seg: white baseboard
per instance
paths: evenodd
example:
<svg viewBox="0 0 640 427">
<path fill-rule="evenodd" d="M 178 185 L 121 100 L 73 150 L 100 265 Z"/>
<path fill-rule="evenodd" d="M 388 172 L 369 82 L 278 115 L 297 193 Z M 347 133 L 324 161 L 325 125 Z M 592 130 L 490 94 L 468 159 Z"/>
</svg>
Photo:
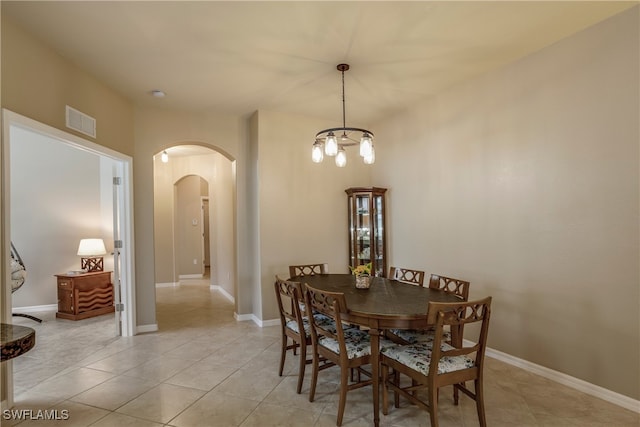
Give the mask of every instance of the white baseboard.
<svg viewBox="0 0 640 427">
<path fill-rule="evenodd" d="M 179 286 L 179 282 L 168 282 L 164 283 L 156 283 L 155 286 L 156 288 L 160 288 L 173 287 Z"/>
<path fill-rule="evenodd" d="M 147 325 L 138 325 L 136 328 L 136 334 L 154 332 L 158 331 L 158 325 L 156 324 L 151 324 Z"/>
<path fill-rule="evenodd" d="M 12 313 L 38 312 L 53 311 L 58 311 L 58 304 L 49 304 L 47 305 L 30 306 L 20 307 L 12 307 Z"/>
<path fill-rule="evenodd" d="M 238 321 L 252 321 L 260 327 L 264 327 L 275 326 L 280 324 L 280 319 L 275 319 L 267 320 L 263 321 L 253 314 L 247 314 L 239 315 L 236 313 L 234 313 L 234 318 Z"/>
<path fill-rule="evenodd" d="M 201 279 L 203 278 L 203 274 L 190 274 L 186 275 L 179 275 L 179 279 Z"/>
<path fill-rule="evenodd" d="M 536 364 L 487 347 L 486 355 L 493 358 L 556 382 L 622 407 L 640 414 L 640 401 L 604 388 L 574 377 Z"/>
<path fill-rule="evenodd" d="M 252 314 L 244 314 L 240 315 L 234 312 L 234 317 L 236 321 L 249 321 L 254 319 L 256 317 Z"/>
<path fill-rule="evenodd" d="M 264 327 L 275 326 L 280 325 L 280 319 L 272 319 L 268 320 L 265 320 L 260 322 L 259 326 Z"/>
<path fill-rule="evenodd" d="M 210 290 L 214 290 L 218 291 L 223 294 L 224 297 L 228 299 L 231 303 L 235 304 L 235 298 L 230 294 L 222 287 L 218 285 L 210 285 Z"/>
</svg>

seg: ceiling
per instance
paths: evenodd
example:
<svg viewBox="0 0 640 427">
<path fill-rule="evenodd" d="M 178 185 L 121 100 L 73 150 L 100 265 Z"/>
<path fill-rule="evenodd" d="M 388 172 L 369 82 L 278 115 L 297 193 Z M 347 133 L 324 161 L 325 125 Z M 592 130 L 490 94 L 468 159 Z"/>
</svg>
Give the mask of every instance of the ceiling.
<svg viewBox="0 0 640 427">
<path fill-rule="evenodd" d="M 7 17 L 138 105 L 194 111 L 217 111 L 240 115 L 263 109 L 302 114 L 342 122 L 340 79 L 336 64 L 346 62 L 352 67 L 345 73 L 347 126 L 364 126 L 452 85 L 512 62 L 633 6 L 639 2 L 588 1 L 546 2 L 421 1 L 405 2 L 329 2 L 111 1 L 107 2 L 7 1 L 1 1 L 3 19 Z M 161 99 L 150 96 L 152 89 L 164 90 L 166 97 Z"/>
</svg>

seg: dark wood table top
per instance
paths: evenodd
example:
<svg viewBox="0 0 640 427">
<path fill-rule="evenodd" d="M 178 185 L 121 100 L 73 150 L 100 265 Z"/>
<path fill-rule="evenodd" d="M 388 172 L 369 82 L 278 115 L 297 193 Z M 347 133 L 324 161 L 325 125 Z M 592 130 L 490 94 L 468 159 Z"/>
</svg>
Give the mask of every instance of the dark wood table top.
<svg viewBox="0 0 640 427">
<path fill-rule="evenodd" d="M 291 279 L 325 291 L 344 293 L 349 311 L 349 320 L 360 324 L 369 325 L 367 319 L 376 319 L 380 328 L 413 328 L 426 327 L 426 315 L 429 301 L 442 302 L 460 302 L 457 297 L 439 290 L 435 290 L 380 277 L 373 277 L 370 288 L 366 289 L 358 289 L 355 285 L 355 276 L 348 274 L 323 274 L 295 278 Z"/>
<path fill-rule="evenodd" d="M 1 354 L 1 361 L 5 361 L 23 354 L 30 350 L 35 344 L 35 330 L 31 328 L 17 325 L 1 323 L 0 328 Z"/>
</svg>

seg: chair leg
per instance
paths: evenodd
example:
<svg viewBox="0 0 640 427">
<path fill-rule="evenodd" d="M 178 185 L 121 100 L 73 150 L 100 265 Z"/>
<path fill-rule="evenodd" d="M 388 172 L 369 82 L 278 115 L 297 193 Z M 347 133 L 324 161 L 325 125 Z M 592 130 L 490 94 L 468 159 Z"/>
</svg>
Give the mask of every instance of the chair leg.
<svg viewBox="0 0 640 427">
<path fill-rule="evenodd" d="M 297 394 L 300 394 L 301 392 L 304 376 L 306 364 L 306 345 L 301 344 L 300 349 L 301 349 L 300 354 L 300 360 L 299 373 L 297 387 Z"/>
<path fill-rule="evenodd" d="M 458 389 L 454 384 L 453 389 L 453 393 L 454 405 L 458 405 L 459 401 L 459 391 Z M 460 383 L 460 385 L 464 387 L 464 383 Z"/>
<path fill-rule="evenodd" d="M 482 381 L 478 379 L 474 380 L 475 388 L 475 393 L 476 397 L 475 397 L 479 422 L 481 427 L 486 427 L 486 420 L 484 404 L 483 390 Z"/>
<path fill-rule="evenodd" d="M 400 406 L 400 396 L 398 392 L 394 390 L 394 404 L 395 408 L 399 408 Z M 396 386 L 400 387 L 400 373 L 396 370 L 394 370 L 393 375 Z"/>
<path fill-rule="evenodd" d="M 438 391 L 432 387 L 428 387 L 428 400 L 430 417 L 431 427 L 438 427 L 438 419 L 437 415 L 438 407 Z"/>
<path fill-rule="evenodd" d="M 313 356 L 313 360 L 312 367 L 313 365 L 312 374 L 312 380 L 309 397 L 309 401 L 313 403 L 315 396 L 315 392 L 317 383 L 317 379 L 319 367 L 319 355 L 315 352 L 314 352 Z"/>
<path fill-rule="evenodd" d="M 388 374 L 389 369 L 386 364 L 381 364 L 381 374 L 383 389 L 382 398 L 383 396 L 382 408 L 382 412 L 384 415 L 388 415 L 388 378 L 389 372 Z"/>
<path fill-rule="evenodd" d="M 283 376 L 283 370 L 286 356 L 287 346 L 288 337 L 287 336 L 283 334 L 280 365 L 279 368 L 279 376 Z"/>
<path fill-rule="evenodd" d="M 341 366 L 341 380 L 340 389 L 339 404 L 337 422 L 336 426 L 341 426 L 345 407 L 346 401 L 346 396 L 348 389 L 349 369 Z"/>
</svg>

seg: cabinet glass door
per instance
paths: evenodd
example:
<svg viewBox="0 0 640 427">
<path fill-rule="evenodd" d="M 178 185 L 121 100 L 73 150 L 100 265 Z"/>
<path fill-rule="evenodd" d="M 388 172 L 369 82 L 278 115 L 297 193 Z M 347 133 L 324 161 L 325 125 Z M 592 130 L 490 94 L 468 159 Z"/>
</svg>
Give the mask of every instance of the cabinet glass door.
<svg viewBox="0 0 640 427">
<path fill-rule="evenodd" d="M 385 272 L 384 270 L 385 266 L 384 253 L 385 253 L 384 246 L 384 238 L 383 240 L 384 233 L 383 208 L 384 210 L 383 198 L 380 194 L 373 197 L 373 231 L 374 229 L 373 235 L 375 240 L 372 243 L 375 250 L 373 252 L 375 256 L 375 261 L 374 263 L 376 276 L 385 276 Z"/>
<path fill-rule="evenodd" d="M 371 232 L 370 197 L 367 195 L 356 195 L 355 199 L 356 205 L 356 251 L 357 261 L 356 265 L 362 265 L 371 262 L 372 257 L 371 238 Z"/>
</svg>

